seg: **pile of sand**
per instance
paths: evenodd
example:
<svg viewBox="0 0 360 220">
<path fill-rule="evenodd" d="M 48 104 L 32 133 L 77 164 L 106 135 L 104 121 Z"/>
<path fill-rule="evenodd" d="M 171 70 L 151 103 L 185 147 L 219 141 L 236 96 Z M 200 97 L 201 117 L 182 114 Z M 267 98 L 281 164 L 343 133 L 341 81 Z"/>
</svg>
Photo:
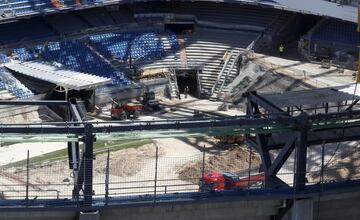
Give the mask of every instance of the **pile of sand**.
<svg viewBox="0 0 360 220">
<path fill-rule="evenodd" d="M 250 155 L 249 149 L 245 147 L 242 146 L 232 149 L 221 155 L 216 155 L 206 158 L 204 168 L 205 172 L 212 171 L 225 171 L 240 174 L 249 169 Z M 204 161 L 200 160 L 190 162 L 178 169 L 177 173 L 178 173 L 180 179 L 185 180 L 189 180 L 193 182 L 197 182 L 200 177 L 202 173 L 203 162 Z M 261 159 L 259 154 L 253 151 L 251 159 L 251 169 L 258 168 L 261 163 Z"/>
<path fill-rule="evenodd" d="M 155 159 L 156 151 L 156 146 L 153 144 L 148 144 L 137 148 L 131 148 L 118 151 L 110 153 L 110 167 L 109 172 L 113 175 L 122 177 L 127 176 L 132 176 L 139 172 L 143 167 L 148 159 Z M 96 158 L 94 164 L 95 172 L 100 173 L 106 173 L 107 154 L 102 154 Z M 160 147 L 158 152 L 160 156 L 164 154 L 164 150 Z"/>
</svg>

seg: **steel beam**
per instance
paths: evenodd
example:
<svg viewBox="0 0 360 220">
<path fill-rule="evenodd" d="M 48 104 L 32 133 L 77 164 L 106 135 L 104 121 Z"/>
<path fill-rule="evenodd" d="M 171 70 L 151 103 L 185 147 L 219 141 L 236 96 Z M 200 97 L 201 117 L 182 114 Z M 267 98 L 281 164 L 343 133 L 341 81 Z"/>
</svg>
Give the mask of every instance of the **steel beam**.
<svg viewBox="0 0 360 220">
<path fill-rule="evenodd" d="M 93 145 L 94 141 L 93 126 L 92 124 L 87 124 L 85 125 L 84 134 L 84 185 L 83 189 L 84 195 L 84 205 L 86 206 L 90 206 L 92 205 L 93 185 L 93 161 L 94 157 L 93 152 Z"/>
<path fill-rule="evenodd" d="M 355 105 L 360 101 L 359 99 L 357 99 L 351 103 L 346 109 L 345 111 L 350 111 L 353 107 Z"/>
<path fill-rule="evenodd" d="M 285 128 L 291 129 L 291 123 L 296 120 L 292 118 L 263 118 L 251 119 L 243 117 L 227 117 L 225 118 L 209 118 L 193 120 L 174 120 L 127 122 L 91 122 L 94 126 L 93 130 L 94 133 L 115 132 L 125 132 L 151 130 L 165 130 L 172 129 L 176 130 L 183 129 L 227 127 L 232 126 L 239 127 L 244 126 L 249 129 L 265 127 L 265 128 L 277 126 L 282 126 Z M 65 122 L 63 123 L 54 123 L 32 124 L 4 124 L 0 125 L 0 133 L 18 133 L 22 134 L 39 133 L 50 134 L 48 133 L 59 134 L 82 134 L 84 129 L 76 125 L 86 124 L 89 122 Z M 287 125 L 283 123 L 287 121 Z"/>
<path fill-rule="evenodd" d="M 262 165 L 264 169 L 266 174 L 268 174 L 268 170 L 271 164 L 271 160 L 269 152 L 267 149 L 266 144 L 267 146 L 267 142 L 263 134 L 256 134 L 257 149 L 259 150 L 260 155 L 262 159 Z M 258 104 L 255 103 L 251 101 L 250 97 L 248 100 L 247 106 L 247 110 L 250 115 L 255 117 L 259 117 L 260 112 L 259 109 Z M 256 116 L 254 115 L 257 114 Z"/>
<path fill-rule="evenodd" d="M 305 189 L 306 179 L 306 171 L 307 157 L 307 153 L 308 141 L 307 143 L 308 121 L 307 115 L 306 113 L 302 113 L 299 118 L 300 122 L 298 137 L 296 142 L 295 173 L 294 178 L 295 190 L 296 192 L 300 192 Z"/>
<path fill-rule="evenodd" d="M 73 120 L 71 121 L 78 122 L 82 122 L 82 119 L 78 110 L 75 104 L 69 103 L 69 107 L 71 114 Z"/>
<path fill-rule="evenodd" d="M 49 100 L 0 100 L 0 106 L 3 105 L 39 105 L 68 105 L 68 103 L 67 101 Z"/>
<path fill-rule="evenodd" d="M 286 111 L 284 111 L 280 108 L 275 105 L 264 98 L 256 94 L 258 93 L 255 92 L 251 92 L 244 95 L 249 98 L 248 99 L 248 100 L 260 106 L 266 110 L 271 113 L 279 113 L 283 114 L 288 115 Z"/>
<path fill-rule="evenodd" d="M 286 161 L 293 151 L 293 150 L 295 147 L 296 135 L 291 135 L 283 148 L 271 165 L 268 172 L 269 175 L 276 175 Z"/>
</svg>

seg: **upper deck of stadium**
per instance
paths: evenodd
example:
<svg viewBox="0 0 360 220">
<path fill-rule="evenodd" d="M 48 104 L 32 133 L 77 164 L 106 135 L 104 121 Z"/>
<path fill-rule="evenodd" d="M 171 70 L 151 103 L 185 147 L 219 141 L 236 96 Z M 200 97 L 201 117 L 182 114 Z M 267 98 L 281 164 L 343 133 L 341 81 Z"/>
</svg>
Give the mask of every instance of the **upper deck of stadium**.
<svg viewBox="0 0 360 220">
<path fill-rule="evenodd" d="M 2 0 L 0 3 L 0 22 L 2 22 L 41 14 L 47 14 L 73 10 L 79 10 L 87 8 L 107 6 L 118 4 L 135 3 L 131 0 L 50 0 Z M 347 1 L 341 0 L 334 1 L 326 0 L 307 0 L 303 1 L 291 0 L 226 0 L 223 2 L 231 3 L 248 4 L 266 6 L 292 11 L 322 16 L 326 16 L 340 19 L 353 22 L 357 22 L 357 1 L 351 0 Z M 218 2 L 210 0 L 207 2 Z"/>
</svg>

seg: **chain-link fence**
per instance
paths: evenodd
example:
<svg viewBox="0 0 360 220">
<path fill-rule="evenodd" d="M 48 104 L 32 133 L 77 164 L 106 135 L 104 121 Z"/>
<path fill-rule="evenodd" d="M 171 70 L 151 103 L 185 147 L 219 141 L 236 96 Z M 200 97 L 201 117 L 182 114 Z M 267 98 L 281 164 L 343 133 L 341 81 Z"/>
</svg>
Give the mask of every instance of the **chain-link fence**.
<svg viewBox="0 0 360 220">
<path fill-rule="evenodd" d="M 155 199 L 160 195 L 172 195 L 182 193 L 217 190 L 237 189 L 260 188 L 266 186 L 265 175 L 258 177 L 262 173 L 261 164 L 261 157 L 256 151 L 244 146 L 231 149 L 218 150 L 214 152 L 205 147 L 190 156 L 168 156 L 166 150 L 161 147 L 152 146 L 147 148 L 129 149 L 117 151 L 105 151 L 97 155 L 95 160 L 93 160 L 92 173 L 88 171 L 90 167 L 90 161 L 81 161 L 77 173 L 70 169 L 67 159 L 50 163 L 38 163 L 32 159 L 30 154 L 26 160 L 11 167 L 5 165 L 0 168 L 0 195 L 2 200 L 23 200 L 31 205 L 32 201 L 43 199 L 53 199 L 77 201 L 90 194 L 95 198 L 103 198 L 107 201 L 112 198 L 148 198 Z M 360 158 L 359 147 L 354 144 L 337 144 L 308 147 L 306 185 L 348 180 L 360 179 Z M 295 167 L 294 159 L 296 152 L 295 150 L 276 176 L 290 186 L 294 186 L 294 173 Z M 85 178 L 92 178 L 92 192 L 86 192 L 85 187 L 80 184 Z M 223 179 L 210 175 L 221 174 Z M 73 192 L 79 192 L 78 196 Z"/>
</svg>

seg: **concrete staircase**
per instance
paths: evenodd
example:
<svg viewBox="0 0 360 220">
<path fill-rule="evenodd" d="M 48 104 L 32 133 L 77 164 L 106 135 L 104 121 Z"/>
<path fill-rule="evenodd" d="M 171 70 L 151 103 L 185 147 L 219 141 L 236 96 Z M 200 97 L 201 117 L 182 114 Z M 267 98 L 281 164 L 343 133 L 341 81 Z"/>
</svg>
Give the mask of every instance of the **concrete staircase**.
<svg viewBox="0 0 360 220">
<path fill-rule="evenodd" d="M 202 91 L 202 93 L 211 96 L 214 85 L 218 79 L 223 67 L 223 56 L 226 51 L 240 51 L 248 46 L 258 35 L 257 33 L 238 31 L 227 31 L 210 29 L 198 28 L 195 33 L 186 35 L 185 37 L 186 47 L 186 52 L 188 65 L 194 66 L 195 64 L 202 67 L 202 71 L 199 75 L 199 79 Z M 234 65 L 229 76 L 236 76 L 237 72 L 237 65 Z"/>
<path fill-rule="evenodd" d="M 213 86 L 211 91 L 211 95 L 210 99 L 211 101 L 215 101 L 223 98 L 222 92 L 223 94 L 225 87 L 235 79 L 238 74 L 238 71 L 234 71 L 234 70 L 237 66 L 236 64 L 238 60 L 239 56 L 239 51 L 234 50 L 229 53 L 223 65 L 223 67 L 219 75 Z"/>
<path fill-rule="evenodd" d="M 169 84 L 169 91 L 170 97 L 171 99 L 178 98 L 179 98 L 180 95 L 178 86 L 177 81 L 177 79 L 175 69 L 171 68 L 169 70 L 169 74 L 167 76 Z"/>
</svg>

